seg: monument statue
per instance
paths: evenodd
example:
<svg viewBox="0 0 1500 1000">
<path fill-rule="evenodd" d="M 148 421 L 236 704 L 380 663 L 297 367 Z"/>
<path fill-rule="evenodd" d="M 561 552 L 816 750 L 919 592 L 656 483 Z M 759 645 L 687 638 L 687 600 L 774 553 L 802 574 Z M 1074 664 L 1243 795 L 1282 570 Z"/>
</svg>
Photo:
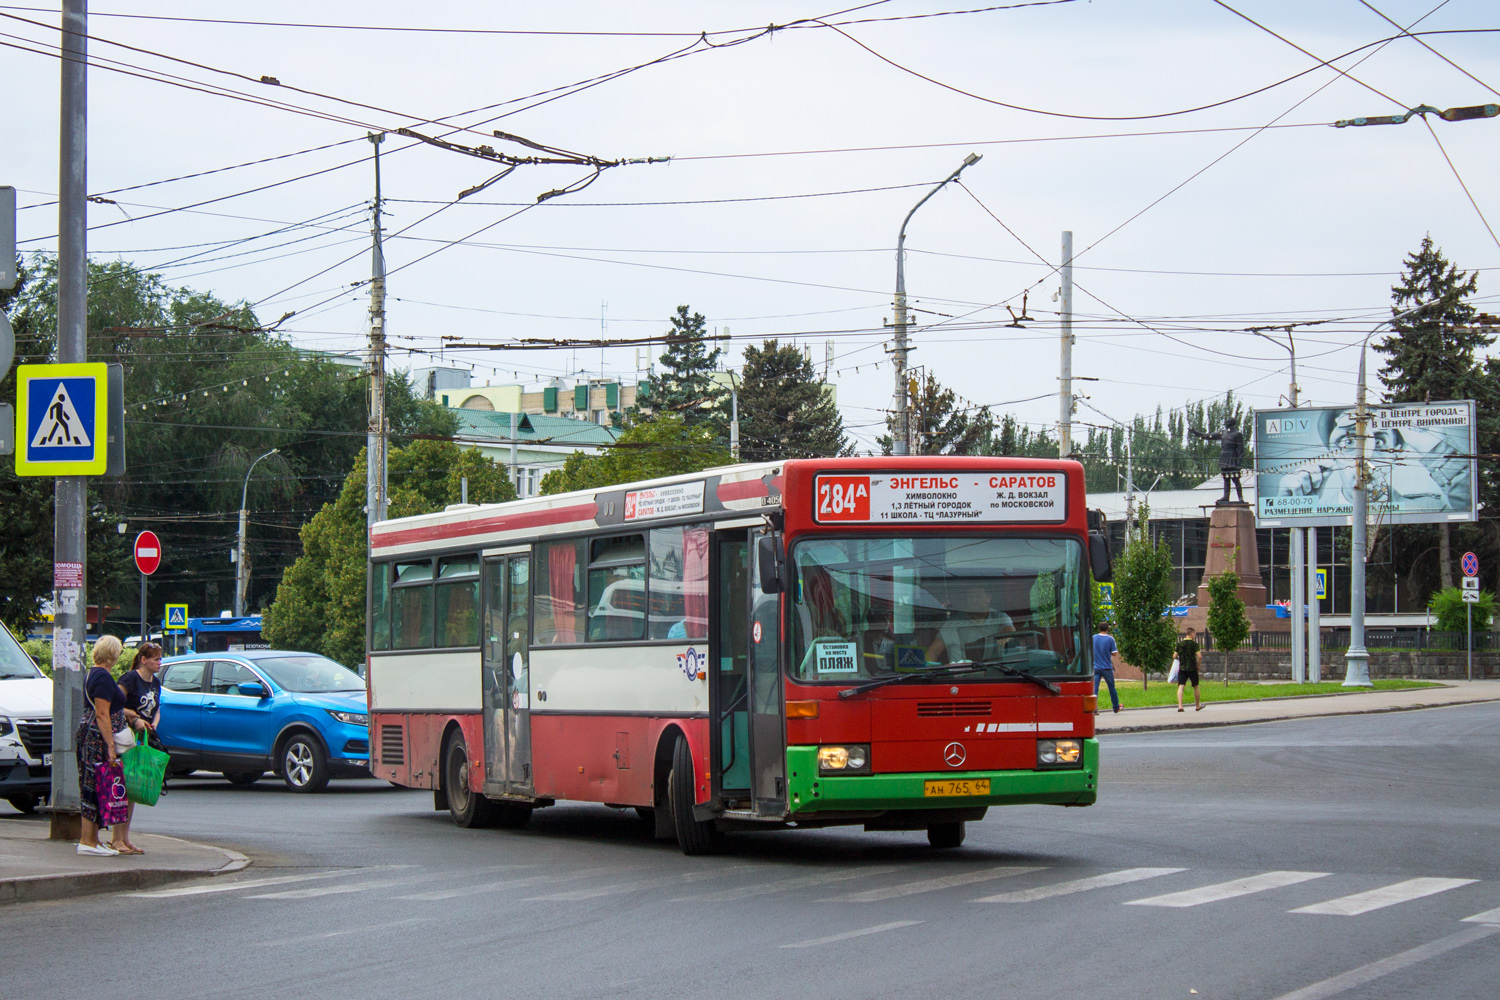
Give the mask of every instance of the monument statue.
<svg viewBox="0 0 1500 1000">
<path fill-rule="evenodd" d="M 1232 481 L 1239 504 L 1245 504 L 1241 482 L 1241 471 L 1244 454 L 1244 435 L 1238 430 L 1236 417 L 1230 415 L 1225 418 L 1223 430 L 1212 433 L 1208 433 L 1189 428 L 1191 434 L 1199 439 L 1219 441 L 1221 446 L 1219 458 L 1219 465 L 1224 485 L 1224 495 L 1217 503 L 1222 506 L 1231 503 L 1229 494 Z"/>
</svg>

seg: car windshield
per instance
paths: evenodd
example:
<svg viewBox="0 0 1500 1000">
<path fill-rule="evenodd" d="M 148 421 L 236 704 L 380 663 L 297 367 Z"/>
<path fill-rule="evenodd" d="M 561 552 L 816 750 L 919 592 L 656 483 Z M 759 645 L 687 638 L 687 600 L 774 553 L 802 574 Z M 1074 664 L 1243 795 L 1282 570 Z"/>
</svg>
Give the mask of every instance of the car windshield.
<svg viewBox="0 0 1500 1000">
<path fill-rule="evenodd" d="M 0 679 L 29 679 L 40 678 L 44 676 L 16 641 L 6 627 L 0 625 Z"/>
<path fill-rule="evenodd" d="M 1044 675 L 1081 674 L 1089 668 L 1083 653 L 1081 602 L 1084 584 L 1081 543 L 1074 538 L 979 538 L 971 537 L 858 537 L 806 540 L 794 547 L 797 581 L 793 613 L 794 654 L 791 673 L 796 680 L 848 682 L 970 662 L 983 666 L 973 676 L 1000 677 L 1015 669 Z"/>
<path fill-rule="evenodd" d="M 313 653 L 274 657 L 258 657 L 252 661 L 256 667 L 264 671 L 278 686 L 287 691 L 303 693 L 353 691 L 364 691 L 364 681 L 352 670 L 328 658 Z"/>
</svg>

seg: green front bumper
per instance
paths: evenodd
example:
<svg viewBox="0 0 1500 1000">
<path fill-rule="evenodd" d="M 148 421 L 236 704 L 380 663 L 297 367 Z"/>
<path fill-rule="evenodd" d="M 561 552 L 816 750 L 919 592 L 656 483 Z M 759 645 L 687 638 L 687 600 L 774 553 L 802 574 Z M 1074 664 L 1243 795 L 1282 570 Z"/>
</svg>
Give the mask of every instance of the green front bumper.
<svg viewBox="0 0 1500 1000">
<path fill-rule="evenodd" d="M 881 774 L 854 776 L 818 776 L 815 746 L 794 746 L 787 749 L 787 773 L 791 819 L 823 812 L 882 811 L 904 809 L 945 809 L 1024 804 L 1091 805 L 1096 801 L 1099 751 L 1097 739 L 1084 739 L 1083 767 L 1075 769 L 1038 771 L 1018 770 Z M 924 781 L 940 779 L 986 779 L 990 779 L 990 795 L 966 797 L 924 797 Z"/>
</svg>

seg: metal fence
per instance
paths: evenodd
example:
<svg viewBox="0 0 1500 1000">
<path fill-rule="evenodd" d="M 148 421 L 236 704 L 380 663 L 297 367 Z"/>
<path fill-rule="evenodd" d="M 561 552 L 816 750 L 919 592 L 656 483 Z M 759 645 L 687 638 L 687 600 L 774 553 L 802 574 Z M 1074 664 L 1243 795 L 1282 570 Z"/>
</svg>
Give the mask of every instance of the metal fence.
<svg viewBox="0 0 1500 1000">
<path fill-rule="evenodd" d="M 1442 652 L 1463 652 L 1467 650 L 1467 634 L 1463 632 L 1449 632 L 1425 629 L 1378 629 L 1366 628 L 1365 645 L 1368 650 L 1400 650 Z M 1291 650 L 1291 631 L 1254 631 L 1240 648 L 1241 650 Z M 1321 649 L 1342 652 L 1349 647 L 1350 630 L 1346 628 L 1321 629 Z M 1473 651 L 1478 652 L 1500 651 L 1500 632 L 1477 632 L 1473 633 Z M 1215 650 L 1212 634 L 1205 632 L 1199 638 L 1205 651 Z"/>
</svg>

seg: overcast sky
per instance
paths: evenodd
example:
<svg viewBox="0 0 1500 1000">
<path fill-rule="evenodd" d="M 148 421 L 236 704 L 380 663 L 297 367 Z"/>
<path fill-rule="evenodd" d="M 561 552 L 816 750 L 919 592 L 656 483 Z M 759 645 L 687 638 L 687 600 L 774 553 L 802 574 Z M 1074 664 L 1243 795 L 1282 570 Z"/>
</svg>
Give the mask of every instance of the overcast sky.
<svg viewBox="0 0 1500 1000">
<path fill-rule="evenodd" d="M 1352 400 L 1357 341 L 1384 315 L 1401 260 L 1428 233 L 1459 266 L 1480 271 L 1479 305 L 1495 312 L 1500 248 L 1479 215 L 1500 229 L 1500 119 L 1332 129 L 1333 120 L 1500 101 L 1500 8 L 1480 0 L 1383 0 L 1373 5 L 1437 51 L 1404 37 L 1359 0 L 1219 4 L 1211 0 L 1068 0 L 967 13 L 975 4 L 891 0 L 844 13 L 799 2 L 753 3 L 228 3 L 98 0 L 91 15 L 89 190 L 119 203 L 90 205 L 90 254 L 157 270 L 169 281 L 252 302 L 264 322 L 296 310 L 283 327 L 301 346 L 356 351 L 366 335 L 372 166 L 366 133 L 401 128 L 521 155 L 535 151 L 493 137 L 495 128 L 557 149 L 606 158 L 672 157 L 671 162 L 610 167 L 587 188 L 514 213 L 593 173 L 582 166 L 525 166 L 454 205 L 456 195 L 500 172 L 485 161 L 390 134 L 381 149 L 394 365 L 431 365 L 448 336 L 464 342 L 654 334 L 680 303 L 732 334 L 731 365 L 748 338 L 778 337 L 809 345 L 821 371 L 832 341 L 832 372 L 848 426 L 867 445 L 879 430 L 893 390 L 888 354 L 896 233 L 906 212 L 972 150 L 984 158 L 920 209 L 908 228 L 907 288 L 918 313 L 912 358 L 973 404 L 996 404 L 1039 427 L 1057 420 L 1057 380 L 1060 231 L 1075 233 L 1076 329 L 1081 421 L 1101 422 L 1234 390 L 1255 407 L 1274 407 L 1287 388 L 1286 350 L 1238 330 L 1257 324 L 1323 322 L 1296 328 L 1300 384 L 1312 402 Z M 55 250 L 58 62 L 55 4 L 0 5 L 0 44 L 0 67 L 0 92 L 9 95 L 0 182 L 18 187 L 24 249 Z M 476 366 L 476 382 L 637 375 L 635 348 L 509 352 L 446 350 L 443 361 Z M 231 24 L 181 19 L 238 18 L 286 24 Z M 1010 323 L 1028 289 L 1027 323 Z M 577 84 L 642 66 L 580 90 Z"/>
</svg>

